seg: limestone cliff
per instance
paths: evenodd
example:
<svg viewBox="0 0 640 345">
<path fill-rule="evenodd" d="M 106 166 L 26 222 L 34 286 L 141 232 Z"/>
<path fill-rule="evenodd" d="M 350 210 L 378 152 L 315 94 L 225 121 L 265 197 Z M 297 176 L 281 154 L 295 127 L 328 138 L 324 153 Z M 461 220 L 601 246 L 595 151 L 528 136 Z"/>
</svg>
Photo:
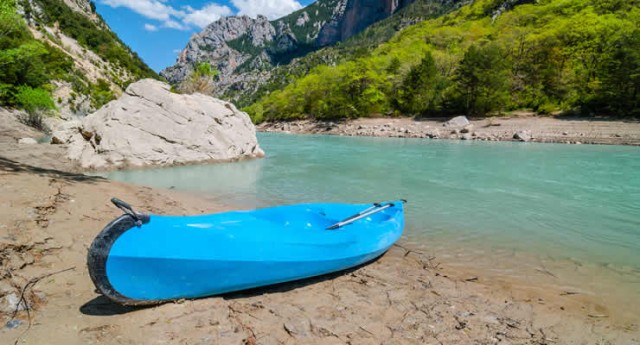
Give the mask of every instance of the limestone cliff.
<svg viewBox="0 0 640 345">
<path fill-rule="evenodd" d="M 388 17 L 399 9 L 411 3 L 416 0 L 342 0 L 340 4 L 336 9 L 332 18 L 322 29 L 319 34 L 316 44 L 320 46 L 330 45 L 349 38 L 362 31 L 370 25 Z"/>
</svg>

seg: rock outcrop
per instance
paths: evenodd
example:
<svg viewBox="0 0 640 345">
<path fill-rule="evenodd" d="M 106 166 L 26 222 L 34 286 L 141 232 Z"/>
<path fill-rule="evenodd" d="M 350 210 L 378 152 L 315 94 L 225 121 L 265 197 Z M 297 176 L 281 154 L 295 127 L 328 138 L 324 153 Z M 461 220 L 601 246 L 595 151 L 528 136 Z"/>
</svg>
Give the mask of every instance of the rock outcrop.
<svg viewBox="0 0 640 345">
<path fill-rule="evenodd" d="M 316 44 L 320 46 L 330 45 L 346 39 L 360 32 L 370 25 L 376 22 L 386 18 L 401 8 L 411 3 L 416 0 L 342 0 L 336 10 L 331 20 L 323 27 L 318 36 Z"/>
<path fill-rule="evenodd" d="M 89 115 L 80 122 L 54 134 L 53 142 L 68 144 L 68 157 L 78 161 L 83 168 L 92 169 L 104 169 L 156 165 L 168 165 L 206 161 L 226 161 L 246 158 L 261 157 L 264 153 L 258 145 L 254 127 L 246 113 L 240 112 L 233 104 L 200 94 L 186 95 L 171 93 L 169 85 L 152 79 L 144 79 L 129 86 L 120 98 L 109 103 L 96 112 Z"/>
<path fill-rule="evenodd" d="M 171 82 L 176 83 L 185 79 L 191 72 L 195 63 L 203 61 L 208 61 L 220 71 L 220 82 L 224 85 L 226 80 L 233 72 L 238 67 L 247 61 L 251 56 L 231 47 L 233 41 L 242 37 L 247 40 L 236 42 L 240 45 L 245 44 L 249 47 L 262 47 L 274 39 L 276 31 L 266 17 L 260 15 L 255 19 L 245 16 L 223 17 L 207 26 L 202 32 L 193 35 L 178 57 L 176 64 L 162 71 L 161 75 Z"/>
</svg>

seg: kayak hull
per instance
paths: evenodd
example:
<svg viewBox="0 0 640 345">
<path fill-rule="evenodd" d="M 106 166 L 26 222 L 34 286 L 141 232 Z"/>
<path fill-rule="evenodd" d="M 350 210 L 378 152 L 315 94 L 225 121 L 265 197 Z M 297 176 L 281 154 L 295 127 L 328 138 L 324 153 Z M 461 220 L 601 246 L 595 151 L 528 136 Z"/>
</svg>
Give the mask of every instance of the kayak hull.
<svg viewBox="0 0 640 345">
<path fill-rule="evenodd" d="M 147 224 L 137 225 L 131 216 L 123 215 L 112 222 L 97 236 L 89 250 L 88 261 L 89 272 L 98 289 L 109 298 L 123 304 L 151 304 L 169 300 L 203 297 L 312 277 L 342 270 L 363 264 L 381 255 L 401 236 L 404 227 L 403 202 L 394 202 L 387 208 L 334 230 L 325 230 L 331 225 L 371 206 L 346 204 L 315 204 L 282 206 L 251 211 L 239 211 L 197 216 L 163 216 L 151 215 Z"/>
</svg>

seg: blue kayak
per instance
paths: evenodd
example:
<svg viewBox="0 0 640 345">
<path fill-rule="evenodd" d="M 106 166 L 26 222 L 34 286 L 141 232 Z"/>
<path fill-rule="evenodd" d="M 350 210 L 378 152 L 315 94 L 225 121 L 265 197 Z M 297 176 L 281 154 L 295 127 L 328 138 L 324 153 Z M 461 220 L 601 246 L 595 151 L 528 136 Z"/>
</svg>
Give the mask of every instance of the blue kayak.
<svg viewBox="0 0 640 345">
<path fill-rule="evenodd" d="M 400 238 L 404 227 L 403 201 L 369 204 L 306 204 L 282 206 L 248 211 L 235 211 L 215 214 L 191 216 L 174 216 L 146 215 L 133 211 L 129 205 L 115 198 L 113 202 L 125 212 L 106 226 L 92 243 L 88 255 L 88 267 L 91 278 L 100 292 L 116 302 L 131 305 L 153 304 L 168 300 L 203 297 L 301 279 L 347 269 L 367 262 L 381 255 Z"/>
</svg>

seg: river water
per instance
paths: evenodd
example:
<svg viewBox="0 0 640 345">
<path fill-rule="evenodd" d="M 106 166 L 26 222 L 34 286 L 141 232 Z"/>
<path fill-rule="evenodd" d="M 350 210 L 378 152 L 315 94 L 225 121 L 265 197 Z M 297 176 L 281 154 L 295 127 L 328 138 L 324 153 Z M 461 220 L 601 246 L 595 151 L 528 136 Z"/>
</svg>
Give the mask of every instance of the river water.
<svg viewBox="0 0 640 345">
<path fill-rule="evenodd" d="M 640 302 L 640 151 L 639 147 L 437 140 L 324 136 L 258 133 L 259 141 L 267 156 L 263 159 L 224 164 L 201 165 L 131 171 L 118 171 L 105 174 L 109 178 L 127 182 L 205 194 L 221 203 L 241 208 L 251 208 L 293 203 L 334 202 L 372 202 L 404 198 L 408 200 L 404 241 L 427 251 L 453 265 L 520 278 L 535 284 L 552 284 L 583 293 L 611 295 L 622 301 L 632 298 Z"/>
</svg>

